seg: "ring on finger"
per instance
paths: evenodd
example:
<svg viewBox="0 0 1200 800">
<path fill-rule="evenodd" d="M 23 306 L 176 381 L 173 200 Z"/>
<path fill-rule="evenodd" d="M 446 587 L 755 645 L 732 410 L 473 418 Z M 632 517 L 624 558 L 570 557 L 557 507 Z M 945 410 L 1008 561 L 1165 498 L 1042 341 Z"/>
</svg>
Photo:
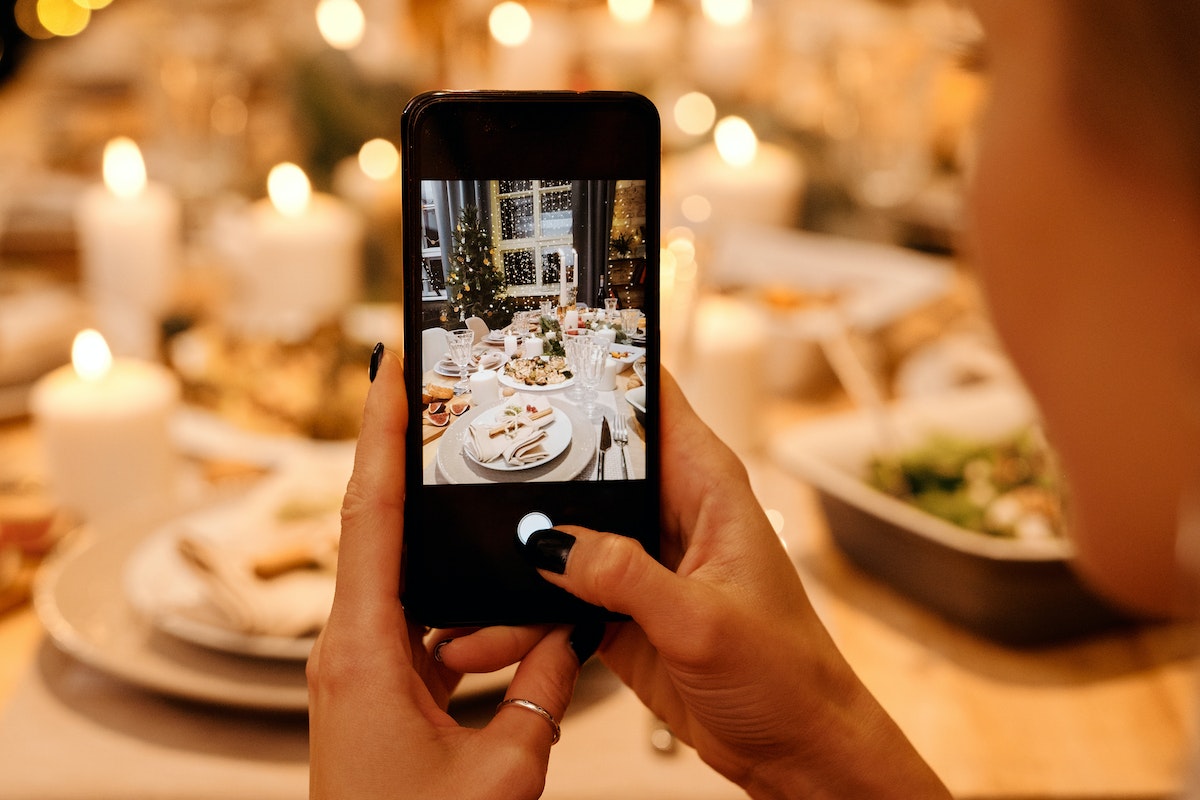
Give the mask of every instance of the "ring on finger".
<svg viewBox="0 0 1200 800">
<path fill-rule="evenodd" d="M 550 725 L 552 732 L 551 746 L 559 741 L 561 734 L 561 728 L 558 722 L 554 718 L 551 713 L 541 706 L 531 701 L 519 698 L 508 698 L 499 703 L 497 707 L 497 712 L 508 706 L 511 706 L 528 710 L 542 717 Z"/>
</svg>

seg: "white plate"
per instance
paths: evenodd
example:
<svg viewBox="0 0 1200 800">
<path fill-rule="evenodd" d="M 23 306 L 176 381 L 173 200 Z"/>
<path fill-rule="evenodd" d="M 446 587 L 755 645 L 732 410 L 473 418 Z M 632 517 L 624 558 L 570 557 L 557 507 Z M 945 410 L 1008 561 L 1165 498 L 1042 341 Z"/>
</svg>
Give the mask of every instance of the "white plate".
<svg viewBox="0 0 1200 800">
<path fill-rule="evenodd" d="M 568 378 L 561 383 L 550 385 L 528 385 L 518 380 L 507 374 L 502 368 L 499 372 L 499 382 L 503 385 L 524 392 L 543 392 L 556 391 L 568 388 L 574 384 L 575 380 L 574 376 Z"/>
<path fill-rule="evenodd" d="M 86 530 L 49 560 L 39 570 L 34 592 L 34 606 L 41 622 L 56 645 L 88 665 L 128 683 L 169 696 L 221 706 L 270 711 L 305 712 L 309 702 L 303 661 L 247 658 L 188 643 L 155 628 L 125 598 L 122 582 L 126 562 L 145 536 L 138 527 L 100 531 Z M 494 673 L 465 675 L 453 697 L 464 698 L 503 691 L 516 669 L 511 667 Z"/>
<path fill-rule="evenodd" d="M 460 368 L 454 363 L 443 360 L 438 362 L 435 366 L 434 371 L 438 374 L 447 377 L 451 377 L 458 378 L 461 374 Z M 479 368 L 477 364 L 473 363 L 467 366 L 467 371 L 468 375 L 472 373 L 477 372 Z"/>
<path fill-rule="evenodd" d="M 130 683 L 172 696 L 230 706 L 268 710 L 305 711 L 308 705 L 303 661 L 248 659 L 193 645 L 157 630 L 125 598 L 121 579 L 125 562 L 140 540 L 140 535 L 133 530 L 85 531 L 81 540 L 49 561 L 39 572 L 34 597 L 35 609 L 55 644 L 85 663 Z"/>
<path fill-rule="evenodd" d="M 795 230 L 755 225 L 739 225 L 726 231 L 716 245 L 707 276 L 716 286 L 736 288 L 755 287 L 784 287 L 800 292 L 835 293 L 845 321 L 856 330 L 875 331 L 948 290 L 956 270 L 950 259 L 922 254 L 908 249 Z M 824 332 L 819 309 L 788 312 L 788 320 L 799 336 L 816 337 Z"/>
<path fill-rule="evenodd" d="M 316 636 L 298 637 L 249 634 L 227 628 L 208 600 L 208 589 L 178 554 L 177 543 L 185 522 L 176 521 L 156 531 L 136 548 L 126 565 L 124 584 L 126 595 L 135 609 L 163 631 L 191 643 L 235 654 L 267 658 L 298 660 L 306 660 Z M 312 593 L 331 598 L 334 579 L 332 574 L 305 575 Z M 225 519 L 237 519 L 227 508 L 201 513 L 209 519 L 200 521 L 218 524 Z"/>
<path fill-rule="evenodd" d="M 646 350 L 644 347 L 614 344 L 610 349 L 610 357 L 619 362 L 628 366 L 645 354 Z M 617 357 L 616 353 L 624 353 L 625 355 L 621 357 Z"/>
<path fill-rule="evenodd" d="M 543 449 L 547 452 L 547 457 L 536 462 L 514 466 L 501 458 L 488 462 L 479 461 L 464 445 L 463 452 L 464 456 L 480 466 L 492 470 L 504 472 L 522 471 L 542 466 L 552 461 L 570 445 L 572 437 L 572 425 L 566 415 L 555 409 L 554 419 L 541 427 L 547 433 L 542 442 Z M 479 417 L 485 419 L 491 416 L 493 424 L 499 425 L 500 415 L 507 403 L 502 403 L 491 411 Z"/>
<path fill-rule="evenodd" d="M 469 425 L 480 414 L 495 406 L 475 407 L 457 419 L 441 437 L 435 459 L 438 470 L 427 474 L 427 482 L 437 482 L 438 476 L 448 483 L 460 484 L 510 482 L 562 482 L 574 480 L 592 464 L 596 453 L 597 437 L 595 428 L 577 406 L 555 399 L 556 412 L 565 416 L 572 430 L 569 445 L 558 458 L 542 462 L 527 470 L 512 472 L 487 469 L 463 456 L 463 446 Z"/>
<path fill-rule="evenodd" d="M 249 634 L 229 627 L 210 599 L 211 590 L 178 553 L 177 542 L 185 531 L 230 553 L 234 557 L 271 545 L 270 537 L 279 509 L 295 502 L 315 503 L 322 509 L 332 536 L 336 536 L 336 515 L 351 469 L 351 455 L 345 450 L 336 458 L 296 459 L 281 472 L 264 481 L 234 502 L 201 510 L 173 520 L 155 530 L 133 553 L 126 568 L 125 592 L 132 605 L 161 630 L 196 644 L 242 655 L 286 659 L 305 659 L 316 638 Z M 307 572 L 288 575 L 262 585 L 262 600 L 286 607 L 295 607 L 304 619 L 322 620 L 332 600 L 334 578 L 331 572 Z"/>
<path fill-rule="evenodd" d="M 352 458 L 356 442 L 352 439 L 331 441 L 318 441 L 296 435 L 259 433 L 243 429 L 212 411 L 192 406 L 186 406 L 177 410 L 170 420 L 170 436 L 179 451 L 198 458 L 234 459 L 268 468 L 274 468 L 293 462 L 299 458 Z"/>
</svg>

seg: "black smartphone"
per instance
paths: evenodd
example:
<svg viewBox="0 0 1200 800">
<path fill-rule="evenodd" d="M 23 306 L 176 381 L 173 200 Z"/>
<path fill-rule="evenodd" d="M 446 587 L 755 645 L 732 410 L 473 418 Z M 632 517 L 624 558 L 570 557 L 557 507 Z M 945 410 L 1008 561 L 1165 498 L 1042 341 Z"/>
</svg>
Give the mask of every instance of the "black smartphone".
<svg viewBox="0 0 1200 800">
<path fill-rule="evenodd" d="M 434 627 L 573 622 L 617 617 L 546 583 L 524 559 L 520 546 L 533 532 L 560 524 L 576 524 L 635 538 L 653 555 L 658 555 L 660 465 L 657 379 L 660 359 L 658 282 L 660 198 L 660 122 L 652 102 L 626 92 L 482 92 L 425 93 L 411 100 L 402 118 L 405 362 L 410 417 L 407 436 L 403 602 L 410 619 Z"/>
</svg>

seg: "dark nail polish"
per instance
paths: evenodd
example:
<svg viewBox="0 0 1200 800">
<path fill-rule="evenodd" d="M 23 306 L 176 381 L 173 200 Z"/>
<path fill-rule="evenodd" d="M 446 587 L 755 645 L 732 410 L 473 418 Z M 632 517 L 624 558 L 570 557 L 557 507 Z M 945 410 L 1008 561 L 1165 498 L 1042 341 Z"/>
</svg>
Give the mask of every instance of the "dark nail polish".
<svg viewBox="0 0 1200 800">
<path fill-rule="evenodd" d="M 369 369 L 369 378 L 372 383 L 375 379 L 385 351 L 385 347 L 381 341 L 375 345 L 371 355 Z"/>
<path fill-rule="evenodd" d="M 576 540 L 574 536 L 552 528 L 534 532 L 522 547 L 522 551 L 527 561 L 534 567 L 558 574 L 564 574 L 569 553 Z"/>
<path fill-rule="evenodd" d="M 596 652 L 604 637 L 606 629 L 604 623 L 597 621 L 590 621 L 576 625 L 571 632 L 569 639 L 569 644 L 581 666 Z"/>
</svg>

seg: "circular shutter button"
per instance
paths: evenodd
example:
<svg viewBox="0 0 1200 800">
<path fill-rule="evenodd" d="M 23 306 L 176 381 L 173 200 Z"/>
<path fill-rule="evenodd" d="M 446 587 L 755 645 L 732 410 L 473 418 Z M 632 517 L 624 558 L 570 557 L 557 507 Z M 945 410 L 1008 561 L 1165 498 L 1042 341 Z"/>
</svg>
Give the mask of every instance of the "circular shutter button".
<svg viewBox="0 0 1200 800">
<path fill-rule="evenodd" d="M 530 512 L 523 517 L 519 522 L 517 528 L 517 536 L 521 543 L 525 544 L 533 533 L 541 530 L 545 530 L 553 527 L 553 523 L 548 516 L 540 512 Z"/>
</svg>

